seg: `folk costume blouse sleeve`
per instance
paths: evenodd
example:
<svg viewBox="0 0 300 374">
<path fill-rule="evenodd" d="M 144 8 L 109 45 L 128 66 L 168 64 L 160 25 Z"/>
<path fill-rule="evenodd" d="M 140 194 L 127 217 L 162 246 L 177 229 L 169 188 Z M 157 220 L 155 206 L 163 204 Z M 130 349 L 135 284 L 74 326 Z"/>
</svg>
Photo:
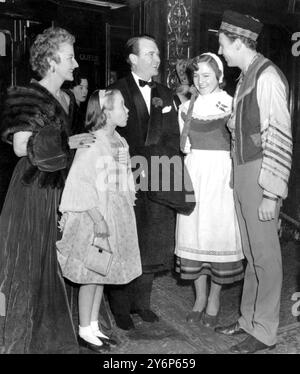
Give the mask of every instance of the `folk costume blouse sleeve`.
<svg viewBox="0 0 300 374">
<path fill-rule="evenodd" d="M 288 191 L 288 182 L 290 173 L 292 158 L 292 143 L 291 120 L 288 108 L 288 93 L 284 84 L 278 75 L 274 67 L 268 67 L 261 75 L 258 80 L 257 89 L 257 98 L 260 111 L 261 133 L 261 137 L 263 152 L 263 156 L 262 165 L 259 178 L 259 184 L 264 190 L 264 196 L 271 199 L 277 197 L 286 198 Z"/>
</svg>

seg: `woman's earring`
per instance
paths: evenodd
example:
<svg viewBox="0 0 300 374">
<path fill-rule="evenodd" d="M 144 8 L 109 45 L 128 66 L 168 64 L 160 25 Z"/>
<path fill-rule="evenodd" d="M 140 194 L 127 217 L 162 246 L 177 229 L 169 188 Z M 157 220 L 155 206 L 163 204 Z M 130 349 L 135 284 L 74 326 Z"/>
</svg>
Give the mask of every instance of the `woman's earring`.
<svg viewBox="0 0 300 374">
<path fill-rule="evenodd" d="M 51 72 L 54 73 L 55 73 L 55 67 L 53 66 L 51 66 Z"/>
</svg>

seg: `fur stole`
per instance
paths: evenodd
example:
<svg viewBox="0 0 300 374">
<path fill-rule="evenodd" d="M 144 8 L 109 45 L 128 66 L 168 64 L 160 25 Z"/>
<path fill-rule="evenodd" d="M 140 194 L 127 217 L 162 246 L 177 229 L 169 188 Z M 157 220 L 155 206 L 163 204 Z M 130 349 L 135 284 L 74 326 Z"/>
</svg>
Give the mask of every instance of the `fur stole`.
<svg viewBox="0 0 300 374">
<path fill-rule="evenodd" d="M 31 184 L 37 177 L 39 182 L 40 187 L 62 187 L 66 176 L 66 169 L 68 165 L 70 157 L 70 153 L 68 145 L 68 136 L 70 131 L 69 118 L 60 104 L 47 90 L 38 83 L 33 81 L 28 87 L 13 87 L 9 89 L 2 114 L 1 125 L 0 129 L 2 138 L 5 142 L 12 143 L 13 134 L 19 131 L 31 131 L 32 135 L 29 139 L 27 147 L 28 157 L 31 164 L 30 168 L 24 172 L 23 181 L 26 184 Z"/>
<path fill-rule="evenodd" d="M 0 130 L 3 141 L 12 142 L 12 135 L 18 131 L 33 131 L 37 130 L 41 127 L 48 126 L 54 126 L 63 130 L 69 135 L 70 124 L 68 116 L 59 103 L 51 94 L 51 93 L 37 82 L 33 81 L 26 87 L 20 87 L 18 86 L 9 88 L 3 110 Z"/>
</svg>

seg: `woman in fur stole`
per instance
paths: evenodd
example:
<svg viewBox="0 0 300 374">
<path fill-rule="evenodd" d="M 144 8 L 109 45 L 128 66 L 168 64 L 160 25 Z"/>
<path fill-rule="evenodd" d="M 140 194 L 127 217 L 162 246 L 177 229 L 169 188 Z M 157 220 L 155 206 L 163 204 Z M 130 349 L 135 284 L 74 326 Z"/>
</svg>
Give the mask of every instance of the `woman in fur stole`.
<svg viewBox="0 0 300 374">
<path fill-rule="evenodd" d="M 60 88 L 65 80 L 73 80 L 73 71 L 78 65 L 75 59 L 73 46 L 75 38 L 65 30 L 60 28 L 49 28 L 36 37 L 30 51 L 30 60 L 32 68 L 42 79 L 38 81 L 31 81 L 28 87 L 14 87 L 9 90 L 2 117 L 2 125 L 1 132 L 3 140 L 12 144 L 15 152 L 20 159 L 14 171 L 10 184 L 0 219 L 0 352 L 5 353 L 78 353 L 78 346 L 68 303 L 63 279 L 56 255 L 57 225 L 57 210 L 62 189 L 70 161 L 70 148 L 89 145 L 92 135 L 86 134 L 69 137 L 69 98 Z"/>
</svg>

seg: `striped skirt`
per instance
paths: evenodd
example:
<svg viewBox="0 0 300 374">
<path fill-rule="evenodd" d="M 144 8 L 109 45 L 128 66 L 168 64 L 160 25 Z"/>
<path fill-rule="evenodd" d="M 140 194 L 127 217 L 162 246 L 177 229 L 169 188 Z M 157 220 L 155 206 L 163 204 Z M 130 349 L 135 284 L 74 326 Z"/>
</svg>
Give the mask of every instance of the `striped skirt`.
<svg viewBox="0 0 300 374">
<path fill-rule="evenodd" d="M 176 256 L 175 271 L 180 274 L 180 278 L 187 280 L 196 280 L 199 276 L 203 275 L 207 275 L 211 277 L 212 282 L 220 285 L 229 284 L 239 281 L 244 278 L 244 269 L 243 262 L 241 261 L 223 263 L 211 262 L 204 262 L 193 260 L 183 258 Z"/>
</svg>

